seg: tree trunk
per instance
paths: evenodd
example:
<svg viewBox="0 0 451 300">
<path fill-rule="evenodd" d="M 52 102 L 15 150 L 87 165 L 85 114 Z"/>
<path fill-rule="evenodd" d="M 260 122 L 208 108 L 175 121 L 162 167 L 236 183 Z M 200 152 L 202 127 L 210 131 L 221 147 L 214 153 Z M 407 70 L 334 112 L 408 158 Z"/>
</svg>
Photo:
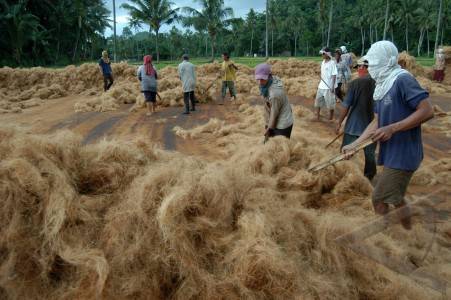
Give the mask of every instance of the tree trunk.
<svg viewBox="0 0 451 300">
<path fill-rule="evenodd" d="M 157 63 L 159 63 L 159 28 L 158 28 L 155 30 L 156 34 L 156 51 L 157 59 Z"/>
<path fill-rule="evenodd" d="M 206 34 L 205 39 L 205 57 L 208 57 L 208 34 Z"/>
<path fill-rule="evenodd" d="M 423 42 L 424 32 L 424 28 L 421 28 L 420 31 L 420 35 L 418 43 L 417 51 L 417 55 L 419 58 L 420 54 L 421 48 Z"/>
<path fill-rule="evenodd" d="M 330 40 L 331 26 L 332 22 L 333 8 L 333 0 L 332 0 L 330 4 L 329 19 L 328 31 L 327 38 L 327 47 L 329 47 Z"/>
<path fill-rule="evenodd" d="M 75 44 L 74 49 L 72 60 L 73 63 L 75 60 L 76 55 L 79 41 L 81 30 L 81 16 L 78 16 L 78 30 Z"/>
<path fill-rule="evenodd" d="M 441 31 L 441 41 L 440 45 L 444 46 L 443 45 L 444 33 L 444 27 L 446 26 L 442 26 Z"/>
<path fill-rule="evenodd" d="M 274 44 L 274 41 L 273 36 L 274 32 L 272 28 L 271 29 L 271 55 L 273 58 L 274 54 L 274 46 L 273 48 Z"/>
<path fill-rule="evenodd" d="M 387 0 L 386 3 L 385 17 L 384 26 L 383 36 L 383 40 L 386 40 L 386 35 L 388 27 L 388 23 L 389 7 L 389 0 Z"/>
<path fill-rule="evenodd" d="M 405 32 L 406 48 L 407 53 L 409 52 L 409 48 L 408 37 L 408 21 L 406 20 Z"/>
<path fill-rule="evenodd" d="M 427 43 L 427 56 L 430 57 L 430 44 L 429 35 L 429 31 L 430 30 L 426 29 Z"/>
<path fill-rule="evenodd" d="M 251 33 L 251 41 L 250 45 L 251 43 L 250 52 L 250 57 L 253 57 L 253 36 L 254 32 L 252 28 Z"/>
<path fill-rule="evenodd" d="M 394 44 L 394 39 L 393 26 L 391 26 L 391 40 Z"/>
<path fill-rule="evenodd" d="M 372 35 L 372 25 L 370 22 L 369 33 L 369 38 L 370 44 L 373 44 Z"/>
<path fill-rule="evenodd" d="M 437 17 L 437 25 L 436 36 L 434 48 L 434 56 L 435 58 L 436 51 L 438 47 L 439 34 L 440 30 L 441 22 L 441 16 L 442 12 L 443 0 L 440 0 L 438 16 Z"/>
<path fill-rule="evenodd" d="M 294 39 L 294 55 L 296 58 L 297 54 L 297 37 L 295 34 Z"/>
<path fill-rule="evenodd" d="M 213 34 L 211 37 L 211 62 L 215 61 L 214 60 L 215 50 L 215 37 Z"/>
<path fill-rule="evenodd" d="M 361 35 L 362 45 L 361 56 L 365 55 L 364 54 L 365 44 L 365 30 L 364 32 L 362 25 L 361 27 Z"/>
</svg>

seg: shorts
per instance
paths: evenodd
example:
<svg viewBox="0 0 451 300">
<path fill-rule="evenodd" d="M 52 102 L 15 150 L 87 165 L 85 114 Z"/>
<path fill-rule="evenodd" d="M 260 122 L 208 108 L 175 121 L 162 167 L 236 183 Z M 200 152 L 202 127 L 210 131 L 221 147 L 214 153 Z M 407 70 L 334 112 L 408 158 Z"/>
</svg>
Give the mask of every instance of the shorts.
<svg viewBox="0 0 451 300">
<path fill-rule="evenodd" d="M 157 92 L 149 91 L 143 91 L 145 99 L 146 102 L 150 102 L 154 103 L 156 102 L 156 98 Z"/>
<path fill-rule="evenodd" d="M 387 204 L 392 204 L 396 206 L 402 204 L 404 201 L 404 197 L 408 186 L 414 172 L 410 171 L 398 170 L 384 167 L 373 192 L 372 199 L 373 205 L 378 203 L 383 202 Z"/>
<path fill-rule="evenodd" d="M 230 95 L 231 97 L 235 97 L 236 95 L 236 91 L 234 83 L 234 81 L 223 81 L 222 84 L 221 94 L 223 98 L 226 96 L 227 88 L 229 89 Z"/>
<path fill-rule="evenodd" d="M 314 104 L 315 108 L 321 108 L 325 107 L 330 110 L 334 109 L 336 101 L 335 96 L 329 89 L 318 89 Z"/>
</svg>

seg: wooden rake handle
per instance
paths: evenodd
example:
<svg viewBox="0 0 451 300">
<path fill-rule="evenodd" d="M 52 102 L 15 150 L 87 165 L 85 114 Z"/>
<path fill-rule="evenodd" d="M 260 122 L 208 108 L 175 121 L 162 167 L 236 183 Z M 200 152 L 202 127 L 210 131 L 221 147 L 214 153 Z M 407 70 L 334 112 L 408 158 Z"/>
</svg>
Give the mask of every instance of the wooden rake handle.
<svg viewBox="0 0 451 300">
<path fill-rule="evenodd" d="M 308 169 L 309 172 L 316 172 L 336 163 L 345 159 L 346 158 L 346 154 L 341 154 L 334 156 L 329 159 L 326 161 L 319 164 Z M 352 151 L 357 152 L 362 149 L 374 143 L 374 141 L 370 138 L 360 143 L 354 148 L 353 147 Z"/>
</svg>

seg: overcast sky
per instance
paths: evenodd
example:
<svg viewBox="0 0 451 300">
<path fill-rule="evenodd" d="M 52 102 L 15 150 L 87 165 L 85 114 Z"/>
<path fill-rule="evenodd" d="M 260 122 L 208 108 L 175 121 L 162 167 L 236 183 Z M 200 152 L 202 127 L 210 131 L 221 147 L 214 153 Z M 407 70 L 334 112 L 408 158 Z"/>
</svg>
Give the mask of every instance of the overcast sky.
<svg viewBox="0 0 451 300">
<path fill-rule="evenodd" d="M 235 17 L 243 17 L 249 12 L 250 8 L 255 8 L 253 9 L 260 12 L 264 11 L 265 7 L 266 0 L 225 0 L 225 6 L 229 6 L 233 8 Z M 116 9 L 117 31 L 118 36 L 122 33 L 122 29 L 127 26 L 128 20 L 128 15 L 126 10 L 120 8 L 121 4 L 128 2 L 125 0 L 116 0 Z M 184 0 L 172 0 L 176 7 L 190 6 L 197 9 L 199 8 L 198 4 L 194 1 Z M 113 18 L 113 0 L 106 0 L 107 7 L 111 12 L 111 21 Z M 107 29 L 105 33 L 107 37 L 108 36 L 112 35 L 112 29 Z M 169 30 L 172 25 L 169 27 L 162 27 L 162 32 Z M 111 26 L 113 26 L 113 22 L 111 22 Z"/>
</svg>

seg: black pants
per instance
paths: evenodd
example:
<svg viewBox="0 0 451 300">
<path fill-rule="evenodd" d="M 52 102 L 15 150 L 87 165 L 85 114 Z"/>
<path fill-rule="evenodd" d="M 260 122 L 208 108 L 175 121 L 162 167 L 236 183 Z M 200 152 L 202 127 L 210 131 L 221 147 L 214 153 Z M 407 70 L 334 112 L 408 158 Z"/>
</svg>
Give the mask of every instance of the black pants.
<svg viewBox="0 0 451 300">
<path fill-rule="evenodd" d="M 376 158 L 375 156 L 376 144 L 374 143 L 364 148 L 365 161 L 364 170 L 364 176 L 368 178 L 371 181 L 376 174 L 377 170 L 376 165 Z M 342 147 L 352 143 L 353 142 L 358 139 L 359 136 L 351 135 L 345 133 L 343 137 Z"/>
<path fill-rule="evenodd" d="M 338 85 L 336 89 L 335 88 L 335 93 L 338 99 L 340 99 L 341 102 L 343 102 L 343 98 L 342 83 L 338 83 Z"/>
<path fill-rule="evenodd" d="M 277 129 L 277 128 L 272 130 L 271 132 L 270 137 L 279 136 L 284 136 L 289 139 L 290 139 L 293 126 L 293 125 L 290 126 L 284 129 Z"/>
<path fill-rule="evenodd" d="M 104 76 L 104 91 L 106 91 L 112 86 L 113 82 L 114 82 L 113 77 L 111 74 L 107 74 L 105 75 Z"/>
<path fill-rule="evenodd" d="M 184 92 L 184 97 L 185 111 L 188 112 L 189 112 L 189 102 L 191 102 L 191 110 L 194 111 L 195 109 L 195 100 L 194 91 L 190 91 L 192 92 Z"/>
</svg>

